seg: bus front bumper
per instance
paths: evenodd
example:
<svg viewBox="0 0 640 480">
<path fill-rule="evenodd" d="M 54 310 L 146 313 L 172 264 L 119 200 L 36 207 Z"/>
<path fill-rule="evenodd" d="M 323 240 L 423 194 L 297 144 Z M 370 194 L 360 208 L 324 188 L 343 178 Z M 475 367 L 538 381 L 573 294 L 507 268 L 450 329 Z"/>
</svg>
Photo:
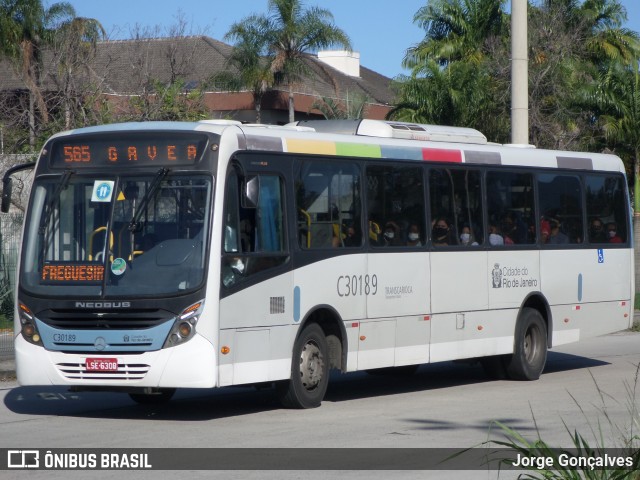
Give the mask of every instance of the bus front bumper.
<svg viewBox="0 0 640 480">
<path fill-rule="evenodd" d="M 17 380 L 22 385 L 61 385 L 91 387 L 136 388 L 142 387 L 161 388 L 209 388 L 217 386 L 216 351 L 211 343 L 203 337 L 197 334 L 183 345 L 151 352 L 129 354 L 105 353 L 104 355 L 67 353 L 51 351 L 27 342 L 20 334 L 15 341 Z"/>
</svg>

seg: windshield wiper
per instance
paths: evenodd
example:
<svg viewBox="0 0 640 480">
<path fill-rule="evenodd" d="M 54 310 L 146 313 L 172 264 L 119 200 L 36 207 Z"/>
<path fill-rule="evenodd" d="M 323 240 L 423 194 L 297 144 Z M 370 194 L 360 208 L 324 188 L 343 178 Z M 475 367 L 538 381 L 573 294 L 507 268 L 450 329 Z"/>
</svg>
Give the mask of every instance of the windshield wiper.
<svg viewBox="0 0 640 480">
<path fill-rule="evenodd" d="M 50 198 L 45 208 L 45 216 L 44 221 L 39 230 L 40 235 L 44 235 L 49 225 L 55 205 L 62 191 L 66 189 L 69 183 L 69 181 L 74 172 L 70 170 L 66 170 L 63 175 L 60 181 L 57 185 Z"/>
<path fill-rule="evenodd" d="M 155 195 L 165 177 L 169 174 L 170 170 L 162 167 L 157 173 L 156 176 L 143 197 L 128 226 L 128 230 L 133 233 L 139 231 L 141 228 L 140 218 L 148 205 Z"/>
</svg>

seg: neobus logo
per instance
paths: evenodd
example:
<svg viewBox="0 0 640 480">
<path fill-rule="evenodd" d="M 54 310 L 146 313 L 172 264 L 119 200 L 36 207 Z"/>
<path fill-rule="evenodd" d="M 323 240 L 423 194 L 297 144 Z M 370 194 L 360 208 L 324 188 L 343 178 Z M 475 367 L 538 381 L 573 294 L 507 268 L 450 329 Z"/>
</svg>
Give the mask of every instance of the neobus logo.
<svg viewBox="0 0 640 480">
<path fill-rule="evenodd" d="M 78 308 L 130 308 L 132 303 L 128 302 L 76 302 L 75 305 Z"/>
</svg>

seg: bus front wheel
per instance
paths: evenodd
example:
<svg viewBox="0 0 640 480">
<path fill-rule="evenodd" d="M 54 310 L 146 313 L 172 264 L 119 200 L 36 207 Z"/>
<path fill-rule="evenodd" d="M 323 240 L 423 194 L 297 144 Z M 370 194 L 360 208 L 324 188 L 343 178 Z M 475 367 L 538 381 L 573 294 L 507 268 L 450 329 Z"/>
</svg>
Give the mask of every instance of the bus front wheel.
<svg viewBox="0 0 640 480">
<path fill-rule="evenodd" d="M 314 323 L 309 325 L 301 332 L 294 345 L 292 360 L 291 376 L 289 381 L 276 382 L 276 391 L 281 404 L 288 408 L 314 408 L 319 406 L 326 392 L 329 378 L 328 360 L 328 348 L 325 335 L 320 326 Z"/>
<path fill-rule="evenodd" d="M 545 366 L 547 354 L 547 330 L 545 322 L 540 312 L 532 308 L 524 308 L 518 321 L 516 327 L 514 341 L 514 351 L 507 366 L 507 371 L 509 378 L 516 380 L 537 380 L 541 374 Z"/>
</svg>

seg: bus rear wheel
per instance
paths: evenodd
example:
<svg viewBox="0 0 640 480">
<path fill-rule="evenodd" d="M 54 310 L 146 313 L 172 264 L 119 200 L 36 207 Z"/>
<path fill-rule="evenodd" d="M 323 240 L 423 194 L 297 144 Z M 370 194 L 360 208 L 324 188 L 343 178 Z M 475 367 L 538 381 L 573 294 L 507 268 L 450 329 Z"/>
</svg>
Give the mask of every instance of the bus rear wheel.
<svg viewBox="0 0 640 480">
<path fill-rule="evenodd" d="M 514 352 L 507 366 L 507 371 L 509 378 L 516 380 L 537 380 L 540 376 L 545 367 L 547 354 L 547 330 L 545 322 L 540 312 L 532 308 L 524 308 L 517 323 L 515 332 L 514 343 Z"/>
<path fill-rule="evenodd" d="M 326 392 L 329 378 L 328 360 L 328 347 L 325 335 L 320 326 L 316 324 L 310 324 L 300 333 L 294 345 L 290 380 L 276 383 L 276 391 L 281 404 L 287 408 L 314 408 L 319 406 Z"/>
</svg>

